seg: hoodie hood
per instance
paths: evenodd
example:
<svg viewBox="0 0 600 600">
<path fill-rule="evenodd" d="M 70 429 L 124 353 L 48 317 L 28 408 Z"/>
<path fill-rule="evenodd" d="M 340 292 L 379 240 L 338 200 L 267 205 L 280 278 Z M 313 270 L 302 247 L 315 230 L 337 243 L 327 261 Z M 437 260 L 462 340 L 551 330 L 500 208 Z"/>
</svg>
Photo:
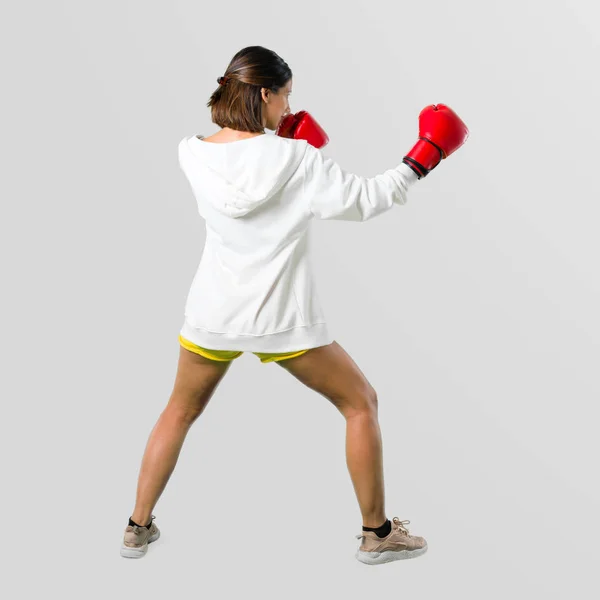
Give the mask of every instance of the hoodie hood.
<svg viewBox="0 0 600 600">
<path fill-rule="evenodd" d="M 201 141 L 202 135 L 185 138 L 179 143 L 179 164 L 190 182 L 195 192 L 202 194 L 203 198 L 221 213 L 233 218 L 243 217 L 266 202 L 279 191 L 301 164 L 306 148 L 307 141 L 285 138 L 267 133 L 254 137 L 227 143 L 216 143 Z"/>
</svg>

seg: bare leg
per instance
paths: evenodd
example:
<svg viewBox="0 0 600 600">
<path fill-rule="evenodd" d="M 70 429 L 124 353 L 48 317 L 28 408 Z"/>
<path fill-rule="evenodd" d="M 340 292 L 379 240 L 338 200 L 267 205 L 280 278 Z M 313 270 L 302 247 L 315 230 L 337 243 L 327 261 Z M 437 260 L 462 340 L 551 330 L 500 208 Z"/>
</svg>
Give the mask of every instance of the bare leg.
<svg viewBox="0 0 600 600">
<path fill-rule="evenodd" d="M 377 394 L 353 360 L 336 341 L 329 345 L 313 349 L 298 357 L 278 362 L 280 366 L 292 373 L 297 379 L 332 402 L 346 419 L 346 461 L 362 516 L 363 526 L 370 527 L 379 527 L 386 521 L 383 467 L 382 442 L 377 413 Z"/>
<path fill-rule="evenodd" d="M 192 424 L 204 410 L 222 378 L 232 363 L 211 361 L 180 346 L 180 353 L 177 374 L 172 394 L 166 407 L 163 411 L 150 434 L 142 461 L 138 481 L 135 507 L 130 517 L 138 524 L 145 525 L 150 521 L 151 514 L 175 467 L 184 441 Z"/>
<path fill-rule="evenodd" d="M 377 415 L 364 411 L 346 418 L 346 455 L 347 465 L 360 508 L 364 527 L 379 527 L 386 522 L 385 507 L 382 444 L 380 429 Z"/>
<path fill-rule="evenodd" d="M 142 461 L 138 481 L 135 507 L 131 517 L 137 524 L 146 525 L 150 520 L 151 514 L 173 471 L 177 462 L 183 443 L 192 422 L 170 403 L 161 414 L 150 435 Z"/>
</svg>

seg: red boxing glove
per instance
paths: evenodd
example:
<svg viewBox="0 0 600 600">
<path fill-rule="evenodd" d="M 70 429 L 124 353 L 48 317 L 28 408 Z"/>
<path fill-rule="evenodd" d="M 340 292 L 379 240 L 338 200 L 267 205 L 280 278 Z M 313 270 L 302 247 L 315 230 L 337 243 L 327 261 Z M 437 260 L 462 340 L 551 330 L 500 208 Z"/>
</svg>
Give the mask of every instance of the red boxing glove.
<svg viewBox="0 0 600 600">
<path fill-rule="evenodd" d="M 282 137 L 305 140 L 313 146 L 319 149 L 323 147 L 329 142 L 329 138 L 325 132 L 309 113 L 305 111 L 300 111 L 295 114 L 289 114 L 281 121 L 275 134 Z"/>
<path fill-rule="evenodd" d="M 441 160 L 446 158 L 464 144 L 469 134 L 468 128 L 455 112 L 444 104 L 426 106 L 419 115 L 419 140 L 402 161 L 409 166 L 417 175 L 419 179 L 425 176 L 438 165 Z"/>
</svg>

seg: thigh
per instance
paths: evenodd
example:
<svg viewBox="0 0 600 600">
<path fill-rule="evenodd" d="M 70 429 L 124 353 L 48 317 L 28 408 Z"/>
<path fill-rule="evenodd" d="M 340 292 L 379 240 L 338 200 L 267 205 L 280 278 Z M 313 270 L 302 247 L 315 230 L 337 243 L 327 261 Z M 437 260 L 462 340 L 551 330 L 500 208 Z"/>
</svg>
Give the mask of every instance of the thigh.
<svg viewBox="0 0 600 600">
<path fill-rule="evenodd" d="M 300 381 L 332 402 L 345 417 L 366 410 L 376 410 L 377 404 L 376 392 L 352 358 L 336 341 L 328 345 L 311 349 L 300 356 L 276 363 L 293 375 Z"/>
<path fill-rule="evenodd" d="M 189 350 L 180 344 L 180 350 L 176 376 L 173 391 L 169 403 L 170 407 L 175 407 L 192 418 L 199 416 L 202 412 L 225 374 L 229 370 L 232 361 L 216 361 Z"/>
</svg>

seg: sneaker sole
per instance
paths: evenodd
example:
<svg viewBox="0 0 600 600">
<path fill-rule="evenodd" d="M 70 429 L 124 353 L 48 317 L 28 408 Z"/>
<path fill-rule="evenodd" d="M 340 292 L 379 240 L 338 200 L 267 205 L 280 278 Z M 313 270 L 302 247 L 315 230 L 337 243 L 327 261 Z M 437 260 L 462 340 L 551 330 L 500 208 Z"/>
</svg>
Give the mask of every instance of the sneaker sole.
<svg viewBox="0 0 600 600">
<path fill-rule="evenodd" d="M 357 550 L 356 557 L 360 562 L 371 565 L 383 564 L 397 560 L 410 559 L 423 555 L 427 551 L 428 547 L 426 544 L 424 547 L 416 550 L 403 550 L 399 551 L 389 550 L 381 552 L 368 552 Z"/>
<path fill-rule="evenodd" d="M 148 549 L 148 544 L 153 542 L 160 538 L 160 531 L 149 538 L 147 543 L 142 546 L 138 548 L 126 546 L 123 542 L 120 552 L 120 556 L 127 558 L 142 558 L 146 553 Z"/>
</svg>

